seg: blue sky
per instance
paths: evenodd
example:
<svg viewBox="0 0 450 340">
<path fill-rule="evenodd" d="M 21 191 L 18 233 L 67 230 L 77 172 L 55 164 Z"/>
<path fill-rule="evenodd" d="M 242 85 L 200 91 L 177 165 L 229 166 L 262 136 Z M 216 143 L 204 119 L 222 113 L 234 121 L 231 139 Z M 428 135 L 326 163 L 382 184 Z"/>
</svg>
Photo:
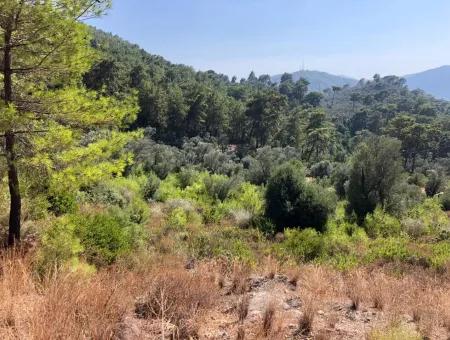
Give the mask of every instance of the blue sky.
<svg viewBox="0 0 450 340">
<path fill-rule="evenodd" d="M 151 53 L 160 55 L 173 62 L 187 64 L 201 70 L 211 69 L 229 75 L 246 76 L 252 69 L 258 74 L 265 73 L 274 74 L 299 70 L 304 62 L 305 68 L 352 76 L 358 78 L 371 76 L 375 73 L 403 75 L 443 65 L 450 64 L 450 0 L 113 0 L 113 8 L 105 17 L 91 21 L 90 24 L 138 44 Z"/>
</svg>

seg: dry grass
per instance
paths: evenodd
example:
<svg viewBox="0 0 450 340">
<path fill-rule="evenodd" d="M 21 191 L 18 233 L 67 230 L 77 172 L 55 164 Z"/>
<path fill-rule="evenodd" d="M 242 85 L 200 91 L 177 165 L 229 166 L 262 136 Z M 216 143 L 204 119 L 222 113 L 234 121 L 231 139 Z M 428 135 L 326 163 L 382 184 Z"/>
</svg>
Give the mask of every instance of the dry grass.
<svg viewBox="0 0 450 340">
<path fill-rule="evenodd" d="M 306 298 L 303 312 L 298 322 L 298 327 L 296 331 L 297 336 L 298 335 L 309 335 L 311 332 L 313 328 L 313 324 L 315 316 L 317 311 L 317 307 L 315 305 L 314 299 L 312 296 Z"/>
<path fill-rule="evenodd" d="M 239 302 L 237 306 L 238 321 L 242 324 L 247 317 L 249 309 L 250 298 L 249 295 L 245 294 L 246 295 L 243 295 Z"/>
<path fill-rule="evenodd" d="M 0 339 L 109 339 L 118 338 L 124 331 L 126 318 L 137 312 L 139 316 L 169 323 L 175 326 L 179 338 L 185 338 L 189 335 L 194 335 L 205 311 L 212 306 L 217 296 L 218 290 L 208 270 L 202 268 L 192 273 L 185 270 L 180 260 L 178 264 L 172 263 L 169 267 L 161 266 L 153 266 L 142 272 L 134 272 L 112 268 L 91 275 L 67 272 L 56 272 L 47 277 L 39 278 L 35 275 L 27 258 L 7 256 L 0 259 Z"/>
<path fill-rule="evenodd" d="M 240 326 L 239 327 L 237 333 L 236 340 L 244 340 L 245 338 L 245 329 L 242 325 Z"/>
<path fill-rule="evenodd" d="M 275 324 L 276 310 L 276 305 L 274 301 L 270 300 L 267 305 L 263 315 L 262 330 L 263 335 L 266 337 L 273 333 Z"/>
<path fill-rule="evenodd" d="M 104 339 L 123 338 L 130 326 L 128 320 L 156 325 L 156 333 L 146 334 L 147 338 L 161 338 L 161 333 L 176 338 L 202 337 L 202 332 L 230 327 L 229 333 L 240 339 L 266 338 L 274 339 L 278 336 L 291 336 L 293 331 L 288 329 L 289 324 L 296 324 L 298 335 L 310 337 L 315 334 L 320 339 L 319 329 L 326 326 L 331 338 L 335 331 L 334 324 L 351 323 L 345 316 L 348 311 L 348 297 L 362 311 L 374 307 L 382 312 L 374 310 L 381 319 L 376 332 L 369 335 L 376 339 L 399 330 L 386 329 L 385 325 L 400 324 L 410 318 L 410 326 L 431 339 L 447 338 L 450 333 L 450 280 L 448 276 L 432 274 L 423 270 L 395 273 L 385 268 L 361 268 L 345 274 L 318 265 L 304 265 L 301 269 L 285 268 L 289 281 L 285 286 L 278 281 L 259 289 L 274 289 L 269 293 L 278 300 L 269 299 L 269 303 L 260 307 L 261 322 L 254 325 L 248 317 L 250 300 L 248 281 L 251 271 L 248 267 L 234 263 L 208 262 L 198 262 L 193 270 L 185 270 L 185 260 L 165 257 L 149 259 L 139 259 L 143 262 L 132 270 L 119 267 L 113 267 L 90 275 L 60 271 L 43 278 L 37 277 L 34 273 L 30 256 L 3 255 L 0 259 L 0 339 Z M 284 320 L 287 312 L 281 307 L 285 296 L 296 294 L 289 289 L 294 276 L 302 302 L 299 319 L 297 314 L 288 321 Z M 227 301 L 236 308 L 235 313 L 220 312 Z M 366 336 L 367 329 L 362 328 L 358 334 L 359 338 Z M 212 313 L 225 321 L 211 321 Z M 217 278 L 227 290 L 220 290 Z M 325 311 L 318 316 L 318 309 Z M 356 321 L 352 326 L 359 327 Z M 337 305 L 340 309 L 333 309 Z"/>
<path fill-rule="evenodd" d="M 249 288 L 248 285 L 248 281 L 250 273 L 250 269 L 246 266 L 235 263 L 232 265 L 231 282 L 230 293 L 237 294 L 243 294 L 247 292 Z"/>
<path fill-rule="evenodd" d="M 19 339 L 23 338 L 44 339 L 78 339 L 89 338 L 108 339 L 113 337 L 120 332 L 121 322 L 132 300 L 130 293 L 125 284 L 128 280 L 124 274 L 115 272 L 101 273 L 88 278 L 72 273 L 56 273 L 52 276 L 39 280 L 34 276 L 26 260 L 11 258 L 5 258 L 1 260 L 0 303 L 0 339 Z"/>
<path fill-rule="evenodd" d="M 136 313 L 139 317 L 147 319 L 157 319 L 164 323 L 167 322 L 176 326 L 177 333 L 180 338 L 188 338 L 191 336 L 196 336 L 198 329 L 198 321 L 205 311 L 212 307 L 217 295 L 217 289 L 213 279 L 207 273 L 202 271 L 191 273 L 180 267 L 165 269 L 161 268 L 156 276 L 150 282 L 147 290 L 136 305 Z"/>
</svg>

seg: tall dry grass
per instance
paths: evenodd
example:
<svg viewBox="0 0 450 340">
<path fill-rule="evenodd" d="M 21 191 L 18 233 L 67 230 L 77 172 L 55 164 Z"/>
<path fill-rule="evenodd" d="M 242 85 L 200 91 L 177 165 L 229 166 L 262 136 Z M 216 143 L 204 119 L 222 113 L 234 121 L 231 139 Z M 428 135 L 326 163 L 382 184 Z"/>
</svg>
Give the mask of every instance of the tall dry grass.
<svg viewBox="0 0 450 340">
<path fill-rule="evenodd" d="M 126 338 L 127 320 L 144 318 L 156 323 L 164 322 L 172 325 L 178 338 L 187 338 L 196 334 L 197 324 L 205 311 L 212 306 L 218 290 L 209 271 L 201 268 L 197 271 L 189 272 L 184 269 L 181 261 L 168 263 L 152 264 L 145 270 L 133 271 L 112 268 L 89 275 L 64 271 L 56 271 L 45 277 L 38 277 L 33 270 L 31 258 L 8 254 L 0 256 L 0 339 L 111 339 Z M 144 334 L 148 338 L 152 338 L 152 334 Z"/>
</svg>

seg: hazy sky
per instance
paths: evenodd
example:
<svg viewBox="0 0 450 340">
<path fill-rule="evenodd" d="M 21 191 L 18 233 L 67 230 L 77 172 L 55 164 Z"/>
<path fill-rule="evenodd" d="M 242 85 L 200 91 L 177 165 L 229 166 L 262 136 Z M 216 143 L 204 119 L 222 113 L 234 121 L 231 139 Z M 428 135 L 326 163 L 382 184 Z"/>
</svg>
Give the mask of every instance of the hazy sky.
<svg viewBox="0 0 450 340">
<path fill-rule="evenodd" d="M 230 75 L 246 76 L 253 69 L 257 74 L 266 73 L 273 74 L 296 71 L 305 63 L 305 68 L 347 75 L 358 78 L 371 76 L 375 73 L 403 75 L 450 63 L 450 0 L 113 0 L 114 4 L 107 16 L 90 23 L 104 30 L 118 35 L 139 45 L 151 53 L 160 55 L 173 62 L 187 64 L 201 70 L 211 69 Z"/>
</svg>

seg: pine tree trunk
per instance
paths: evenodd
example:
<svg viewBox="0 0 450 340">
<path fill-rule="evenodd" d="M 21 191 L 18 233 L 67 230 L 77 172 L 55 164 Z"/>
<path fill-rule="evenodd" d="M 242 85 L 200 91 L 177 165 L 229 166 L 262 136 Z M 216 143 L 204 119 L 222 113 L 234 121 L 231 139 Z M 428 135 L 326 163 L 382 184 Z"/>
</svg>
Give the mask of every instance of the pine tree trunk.
<svg viewBox="0 0 450 340">
<path fill-rule="evenodd" d="M 16 160 L 15 145 L 15 136 L 14 131 L 7 131 L 5 134 L 5 148 L 8 173 L 8 181 L 10 196 L 10 214 L 9 221 L 8 244 L 10 247 L 16 244 L 20 241 L 21 219 L 21 198 L 18 175 Z M 4 100 L 6 105 L 10 105 L 13 99 L 12 86 L 12 70 L 11 66 L 12 62 L 11 49 L 11 43 L 12 29 L 7 29 L 4 34 L 5 40 L 3 63 L 4 85 Z"/>
<path fill-rule="evenodd" d="M 21 219 L 21 198 L 16 161 L 14 146 L 15 144 L 15 134 L 7 131 L 5 138 L 5 145 L 7 161 L 8 175 L 8 181 L 10 196 L 10 214 L 9 221 L 8 244 L 10 247 L 16 244 L 20 241 Z"/>
</svg>

